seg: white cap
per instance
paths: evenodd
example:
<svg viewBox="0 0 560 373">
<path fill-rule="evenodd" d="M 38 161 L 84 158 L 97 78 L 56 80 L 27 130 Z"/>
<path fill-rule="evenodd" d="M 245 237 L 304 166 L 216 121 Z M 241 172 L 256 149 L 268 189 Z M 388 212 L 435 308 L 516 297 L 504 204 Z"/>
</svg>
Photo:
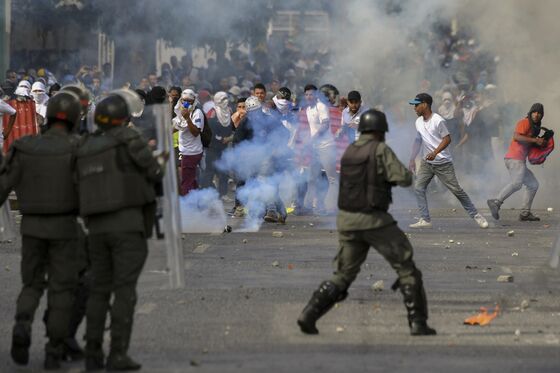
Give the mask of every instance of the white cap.
<svg viewBox="0 0 560 373">
<path fill-rule="evenodd" d="M 260 101 L 257 97 L 253 96 L 251 96 L 247 98 L 245 102 L 246 111 L 249 112 L 254 110 L 259 109 L 263 106 L 262 105 Z"/>
</svg>

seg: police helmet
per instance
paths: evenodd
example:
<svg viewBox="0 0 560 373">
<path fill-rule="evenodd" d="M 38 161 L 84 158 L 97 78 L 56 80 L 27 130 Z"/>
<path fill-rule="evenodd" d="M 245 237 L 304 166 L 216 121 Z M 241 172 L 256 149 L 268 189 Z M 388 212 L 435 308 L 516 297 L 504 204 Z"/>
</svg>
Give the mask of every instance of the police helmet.
<svg viewBox="0 0 560 373">
<path fill-rule="evenodd" d="M 358 129 L 359 132 L 368 132 L 375 131 L 384 132 L 388 132 L 388 125 L 385 114 L 382 112 L 374 109 L 370 109 L 361 114 Z"/>
<path fill-rule="evenodd" d="M 66 85 L 61 88 L 59 92 L 64 91 L 69 91 L 75 93 L 79 97 L 81 105 L 81 115 L 84 116 L 86 115 L 88 110 L 91 98 L 89 91 L 85 88 L 78 85 L 73 84 L 71 85 Z"/>
<path fill-rule="evenodd" d="M 47 106 L 46 117 L 48 126 L 49 126 L 56 122 L 64 122 L 68 127 L 69 131 L 72 131 L 74 127 L 78 124 L 81 116 L 81 107 L 79 98 L 75 93 L 68 91 L 60 92 L 49 99 Z"/>
<path fill-rule="evenodd" d="M 95 123 L 102 128 L 124 125 L 128 122 L 133 114 L 142 110 L 143 108 L 143 104 L 137 93 L 127 89 L 121 89 L 110 92 L 108 96 L 103 99 L 97 104 L 94 115 Z"/>
<path fill-rule="evenodd" d="M 338 90 L 334 85 L 330 84 L 323 84 L 319 89 L 320 92 L 326 97 L 329 102 L 334 103 L 339 95 L 339 91 Z"/>
</svg>

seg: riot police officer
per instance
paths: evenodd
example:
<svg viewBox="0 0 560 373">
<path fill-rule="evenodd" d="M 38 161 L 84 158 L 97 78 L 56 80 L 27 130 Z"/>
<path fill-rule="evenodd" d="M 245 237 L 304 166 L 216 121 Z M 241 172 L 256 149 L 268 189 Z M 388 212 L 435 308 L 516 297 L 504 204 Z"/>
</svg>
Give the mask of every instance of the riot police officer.
<svg viewBox="0 0 560 373">
<path fill-rule="evenodd" d="M 136 285 L 147 256 L 147 238 L 152 232 L 155 201 L 154 184 L 162 179 L 163 161 L 155 158 L 139 132 L 126 126 L 132 114 L 141 103 L 136 94 L 127 90 L 119 90 L 110 94 L 100 102 L 95 109 L 94 119 L 100 130 L 88 136 L 77 152 L 77 170 L 80 199 L 80 213 L 84 218 L 89 232 L 88 241 L 89 257 L 91 261 L 92 283 L 86 314 L 87 321 L 86 336 L 86 370 L 102 369 L 105 364 L 102 346 L 106 315 L 111 312 L 111 345 L 105 368 L 109 370 L 136 370 L 142 367 L 127 355 L 131 335 L 136 299 Z M 109 308 L 111 294 L 115 298 Z"/>
<path fill-rule="evenodd" d="M 80 100 L 73 92 L 62 92 L 52 97 L 46 107 L 47 129 L 43 135 L 23 137 L 15 142 L 9 152 L 0 176 L 0 201 L 4 201 L 11 189 L 15 189 L 21 213 L 22 252 L 21 273 L 23 286 L 16 303 L 16 323 L 13 330 L 11 352 L 12 359 L 18 364 L 27 365 L 29 358 L 29 347 L 31 343 L 31 325 L 44 289 L 48 288 L 48 302 L 47 335 L 49 340 L 46 346 L 45 369 L 59 369 L 63 350 L 63 341 L 69 333 L 70 315 L 73 302 L 73 293 L 78 281 L 78 273 L 76 266 L 78 227 L 76 218 L 78 213 L 78 197 L 73 174 L 74 158 L 78 143 L 71 134 L 80 119 Z"/>
<path fill-rule="evenodd" d="M 335 303 L 344 300 L 348 294 L 347 290 L 355 279 L 366 257 L 370 247 L 374 247 L 389 263 L 398 274 L 398 279 L 392 289 L 400 288 L 407 311 L 411 335 L 433 335 L 437 332 L 427 325 L 428 312 L 421 272 L 417 269 L 413 260 L 413 249 L 405 234 L 399 229 L 395 220 L 387 211 L 392 200 L 391 189 L 393 185 L 408 186 L 412 184 L 412 174 L 398 159 L 391 149 L 384 142 L 388 126 L 385 115 L 379 111 L 371 109 L 364 112 L 360 117 L 359 128 L 360 138 L 346 150 L 341 160 L 340 192 L 338 201 L 339 211 L 337 218 L 340 248 L 336 257 L 337 269 L 332 280 L 323 282 L 315 292 L 297 321 L 302 332 L 308 334 L 317 334 L 316 321 L 333 307 Z"/>
</svg>

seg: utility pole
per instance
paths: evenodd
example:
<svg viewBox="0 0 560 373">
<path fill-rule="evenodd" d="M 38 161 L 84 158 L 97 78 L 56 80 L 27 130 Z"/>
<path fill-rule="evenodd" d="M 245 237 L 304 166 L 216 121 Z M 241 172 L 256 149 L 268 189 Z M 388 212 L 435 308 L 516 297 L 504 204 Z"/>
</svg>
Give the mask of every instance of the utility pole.
<svg viewBox="0 0 560 373">
<path fill-rule="evenodd" d="M 10 66 L 10 44 L 11 22 L 11 0 L 0 0 L 0 72 L 2 79 L 5 72 Z"/>
</svg>

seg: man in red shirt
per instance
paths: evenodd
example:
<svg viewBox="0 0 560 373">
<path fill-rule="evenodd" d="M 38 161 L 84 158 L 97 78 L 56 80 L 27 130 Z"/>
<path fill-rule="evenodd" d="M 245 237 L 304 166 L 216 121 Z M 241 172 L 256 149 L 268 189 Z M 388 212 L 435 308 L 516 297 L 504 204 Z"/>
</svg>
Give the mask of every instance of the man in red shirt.
<svg viewBox="0 0 560 373">
<path fill-rule="evenodd" d="M 522 210 L 518 220 L 525 221 L 538 221 L 541 219 L 531 213 L 531 206 L 539 186 L 539 184 L 533 173 L 527 168 L 526 161 L 529 150 L 533 146 L 541 146 L 545 145 L 545 139 L 538 137 L 541 127 L 541 121 L 544 115 L 544 109 L 543 105 L 539 103 L 534 103 L 526 117 L 522 119 L 517 123 L 511 144 L 505 156 L 505 163 L 511 177 L 512 181 L 503 188 L 496 199 L 489 199 L 487 202 L 493 217 L 499 220 L 499 210 L 502 204 L 506 199 L 525 185 L 526 188 L 524 193 Z"/>
</svg>

